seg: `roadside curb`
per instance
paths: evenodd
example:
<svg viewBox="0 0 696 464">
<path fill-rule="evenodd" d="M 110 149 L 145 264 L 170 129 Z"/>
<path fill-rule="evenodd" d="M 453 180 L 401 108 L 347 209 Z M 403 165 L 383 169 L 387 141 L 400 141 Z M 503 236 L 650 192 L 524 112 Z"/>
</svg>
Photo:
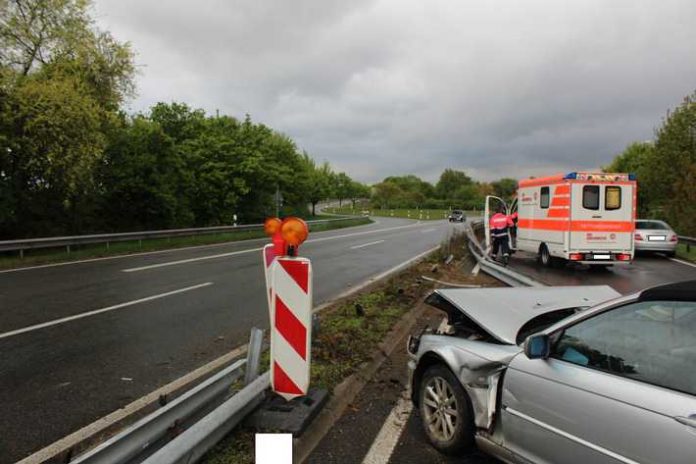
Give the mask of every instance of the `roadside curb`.
<svg viewBox="0 0 696 464">
<path fill-rule="evenodd" d="M 407 313 L 398 321 L 372 356 L 372 360 L 366 363 L 356 372 L 348 377 L 335 387 L 332 396 L 323 409 L 309 426 L 302 436 L 294 440 L 293 463 L 300 464 L 304 462 L 345 411 L 398 345 L 401 340 L 412 330 L 418 320 L 425 315 L 426 308 L 425 304 L 421 302 L 413 309 Z"/>
</svg>

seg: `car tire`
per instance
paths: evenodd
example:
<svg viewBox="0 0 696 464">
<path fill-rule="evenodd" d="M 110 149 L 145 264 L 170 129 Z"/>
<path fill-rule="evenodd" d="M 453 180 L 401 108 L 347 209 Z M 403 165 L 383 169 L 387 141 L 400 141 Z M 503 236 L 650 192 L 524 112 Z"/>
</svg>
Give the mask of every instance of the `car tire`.
<svg viewBox="0 0 696 464">
<path fill-rule="evenodd" d="M 474 438 L 475 428 L 473 417 L 473 412 L 470 400 L 459 381 L 446 366 L 438 364 L 428 368 L 421 378 L 418 388 L 419 410 L 424 431 L 432 446 L 445 454 L 453 454 L 475 446 Z"/>
<path fill-rule="evenodd" d="M 544 244 L 542 244 L 539 249 L 538 260 L 541 265 L 548 268 L 552 267 L 554 263 L 547 246 Z"/>
</svg>

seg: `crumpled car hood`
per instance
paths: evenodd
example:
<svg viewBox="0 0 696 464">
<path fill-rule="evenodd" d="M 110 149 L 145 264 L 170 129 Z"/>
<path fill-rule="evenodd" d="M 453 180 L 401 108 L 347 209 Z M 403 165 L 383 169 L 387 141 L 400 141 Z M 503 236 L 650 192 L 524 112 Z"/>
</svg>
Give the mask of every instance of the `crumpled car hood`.
<svg viewBox="0 0 696 464">
<path fill-rule="evenodd" d="M 454 308 L 460 311 L 498 341 L 507 344 L 516 344 L 516 338 L 519 331 L 526 323 L 538 316 L 561 309 L 589 307 L 622 296 L 609 286 L 586 286 L 503 288 L 481 288 L 471 289 L 463 288 L 435 290 L 425 301 L 449 313 Z"/>
</svg>

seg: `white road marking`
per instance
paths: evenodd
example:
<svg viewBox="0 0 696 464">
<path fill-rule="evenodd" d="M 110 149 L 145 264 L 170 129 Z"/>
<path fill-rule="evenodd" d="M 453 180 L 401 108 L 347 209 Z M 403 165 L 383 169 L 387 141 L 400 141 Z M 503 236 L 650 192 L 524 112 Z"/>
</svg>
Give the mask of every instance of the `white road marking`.
<svg viewBox="0 0 696 464">
<path fill-rule="evenodd" d="M 349 249 L 358 249 L 374 245 L 379 244 L 385 242 L 385 240 L 379 240 L 377 241 L 371 242 L 359 245 L 349 247 L 351 248 Z"/>
<path fill-rule="evenodd" d="M 688 266 L 692 267 L 696 267 L 696 264 L 685 261 L 679 259 L 673 258 L 669 258 L 671 261 L 675 262 Z"/>
<path fill-rule="evenodd" d="M 194 258 L 166 262 L 157 264 L 125 269 L 121 272 L 136 272 L 149 269 L 158 268 L 182 264 L 226 257 L 243 254 L 261 251 L 263 247 L 248 249 L 225 253 Z"/>
<path fill-rule="evenodd" d="M 420 232 L 423 234 L 435 231 L 437 229 L 435 228 L 430 228 L 426 229 Z"/>
<path fill-rule="evenodd" d="M 123 303 L 95 310 L 42 323 L 0 334 L 0 339 L 8 338 L 14 336 L 33 331 L 61 324 L 80 319 L 111 311 L 162 298 L 173 295 L 178 294 L 213 285 L 212 281 L 184 288 Z"/>
<path fill-rule="evenodd" d="M 207 260 L 255 252 L 261 251 L 264 248 L 256 248 L 200 257 L 180 260 L 126 269 L 123 269 L 122 272 L 135 272 L 169 266 Z M 387 228 L 353 233 L 307 240 L 305 243 L 312 243 L 364 235 L 396 230 L 407 228 L 411 228 L 422 225 L 419 221 L 417 223 Z"/>
<path fill-rule="evenodd" d="M 388 416 L 365 457 L 362 462 L 364 464 L 384 464 L 388 463 L 400 436 L 408 421 L 412 408 L 412 403 L 408 397 L 408 392 L 403 392 L 397 403 Z"/>
</svg>

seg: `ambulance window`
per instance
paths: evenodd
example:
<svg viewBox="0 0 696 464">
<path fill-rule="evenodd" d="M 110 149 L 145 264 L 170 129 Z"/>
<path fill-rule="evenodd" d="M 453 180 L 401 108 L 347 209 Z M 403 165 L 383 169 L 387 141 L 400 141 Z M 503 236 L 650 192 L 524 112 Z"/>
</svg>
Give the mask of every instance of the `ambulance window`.
<svg viewBox="0 0 696 464">
<path fill-rule="evenodd" d="M 540 207 L 544 209 L 545 209 L 549 207 L 550 199 L 550 188 L 548 187 L 542 187 L 540 193 Z"/>
<path fill-rule="evenodd" d="M 583 187 L 583 207 L 586 209 L 595 210 L 599 210 L 600 196 L 600 187 L 596 185 L 587 185 Z"/>
<path fill-rule="evenodd" d="M 615 186 L 607 186 L 605 190 L 605 210 L 615 210 L 621 208 L 621 187 Z"/>
</svg>

